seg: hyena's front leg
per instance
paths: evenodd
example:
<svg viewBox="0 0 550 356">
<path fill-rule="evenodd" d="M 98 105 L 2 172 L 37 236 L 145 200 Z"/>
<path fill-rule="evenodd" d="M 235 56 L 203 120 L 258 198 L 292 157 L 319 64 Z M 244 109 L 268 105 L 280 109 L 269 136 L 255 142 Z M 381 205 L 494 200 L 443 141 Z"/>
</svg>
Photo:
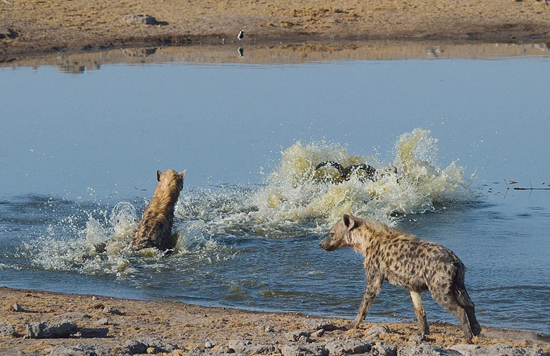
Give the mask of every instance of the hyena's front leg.
<svg viewBox="0 0 550 356">
<path fill-rule="evenodd" d="M 382 275 L 378 273 L 367 273 L 367 283 L 365 291 L 359 311 L 354 321 L 347 326 L 346 329 L 352 329 L 357 327 L 362 322 L 371 306 L 374 299 L 380 291 L 384 279 Z"/>
<path fill-rule="evenodd" d="M 410 293 L 414 309 L 415 314 L 417 318 L 420 335 L 423 341 L 426 335 L 430 334 L 429 327 L 427 322 L 425 308 L 424 310 L 421 294 L 418 292 L 410 290 Z"/>
</svg>

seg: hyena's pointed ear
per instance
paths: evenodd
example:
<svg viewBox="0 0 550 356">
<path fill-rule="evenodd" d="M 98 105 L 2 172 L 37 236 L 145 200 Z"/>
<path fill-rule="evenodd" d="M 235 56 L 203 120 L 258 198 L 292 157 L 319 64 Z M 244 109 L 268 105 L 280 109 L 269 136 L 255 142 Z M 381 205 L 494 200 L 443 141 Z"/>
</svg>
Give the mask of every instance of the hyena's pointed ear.
<svg viewBox="0 0 550 356">
<path fill-rule="evenodd" d="M 360 220 L 349 214 L 344 214 L 343 216 L 343 220 L 344 224 L 348 230 L 349 231 L 359 226 L 360 224 Z"/>
<path fill-rule="evenodd" d="M 344 224 L 348 230 L 348 231 L 353 229 L 355 224 L 355 222 L 352 217 L 351 215 L 345 214 L 343 216 L 343 220 Z"/>
<path fill-rule="evenodd" d="M 185 179 L 186 174 L 186 170 L 183 171 L 179 173 L 183 181 L 184 177 Z"/>
<path fill-rule="evenodd" d="M 156 173 L 157 175 L 157 181 L 160 181 L 161 175 L 162 177 L 163 172 L 162 172 L 159 170 L 158 169 Z"/>
</svg>

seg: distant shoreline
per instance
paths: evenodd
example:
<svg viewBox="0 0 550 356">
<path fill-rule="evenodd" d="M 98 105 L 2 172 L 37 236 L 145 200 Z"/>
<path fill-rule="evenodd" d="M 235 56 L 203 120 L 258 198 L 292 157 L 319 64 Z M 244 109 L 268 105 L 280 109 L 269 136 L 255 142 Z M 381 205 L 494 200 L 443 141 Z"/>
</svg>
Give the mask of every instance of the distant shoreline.
<svg viewBox="0 0 550 356">
<path fill-rule="evenodd" d="M 33 54 L 100 50 L 141 46 L 234 44 L 243 46 L 309 42 L 392 41 L 405 41 L 418 40 L 532 44 L 548 45 L 550 41 L 550 8 L 544 1 L 526 0 L 520 2 L 511 0 L 495 1 L 466 0 L 451 2 L 447 0 L 421 1 L 375 0 L 371 1 L 341 0 L 336 8 L 332 2 L 285 0 L 251 2 L 243 0 L 207 2 L 183 2 L 175 0 L 166 0 L 161 4 L 145 0 L 135 0 L 130 3 L 120 0 L 85 0 L 74 2 L 59 0 L 7 0 L 0 3 L 0 62 L 5 62 L 16 57 Z M 238 40 L 236 34 L 244 28 L 244 39 Z M 148 14 L 151 20 L 136 15 Z"/>
<path fill-rule="evenodd" d="M 0 354 L 16 354 L 23 352 L 28 355 L 40 355 L 49 354 L 52 348 L 78 350 L 91 350 L 100 355 L 125 353 L 127 348 L 142 344 L 159 353 L 164 349 L 174 355 L 181 355 L 193 352 L 208 355 L 222 354 L 242 340 L 250 347 L 261 347 L 271 351 L 265 354 L 282 354 L 291 349 L 312 347 L 329 348 L 336 339 L 376 347 L 383 345 L 414 353 L 415 348 L 426 347 L 449 349 L 486 348 L 488 352 L 510 347 L 550 352 L 550 336 L 521 331 L 484 327 L 481 336 L 474 338 L 473 345 L 463 345 L 462 333 L 458 325 L 430 322 L 431 333 L 426 343 L 415 342 L 416 323 L 373 323 L 366 320 L 357 330 L 345 331 L 339 328 L 350 321 L 345 319 L 312 317 L 296 312 L 280 313 L 246 311 L 227 308 L 205 307 L 170 301 L 157 301 L 129 300 L 89 295 L 68 294 L 0 287 L 0 298 L 2 305 L 0 312 Z M 73 330 L 55 338 L 50 337 L 40 338 L 29 331 L 37 322 L 48 328 L 71 325 Z M 253 350 L 240 350 L 250 354 Z"/>
<path fill-rule="evenodd" d="M 294 64 L 333 61 L 368 60 L 440 59 L 497 59 L 529 56 L 534 57 L 541 56 L 550 58 L 550 45 L 543 43 L 490 43 L 479 41 L 443 41 L 423 40 L 401 41 L 394 40 L 384 41 L 373 41 L 310 41 L 299 43 L 289 43 L 240 44 L 233 43 L 209 45 L 161 46 L 137 46 L 99 50 L 62 51 L 54 53 L 36 53 L 17 55 L 0 55 L 0 68 L 54 66 L 64 73 L 80 73 L 86 71 L 100 70 L 103 65 L 128 64 L 137 64 L 141 65 L 157 63 L 186 62 L 207 65 L 221 63 L 250 64 Z"/>
</svg>

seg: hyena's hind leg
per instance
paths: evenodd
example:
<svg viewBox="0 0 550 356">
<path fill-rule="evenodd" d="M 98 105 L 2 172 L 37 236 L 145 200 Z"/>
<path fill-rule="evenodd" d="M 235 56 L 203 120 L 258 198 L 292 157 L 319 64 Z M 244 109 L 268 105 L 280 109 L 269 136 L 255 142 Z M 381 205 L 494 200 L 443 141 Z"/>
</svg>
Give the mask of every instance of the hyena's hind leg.
<svg viewBox="0 0 550 356">
<path fill-rule="evenodd" d="M 425 308 L 424 310 L 421 294 L 418 292 L 410 290 L 411 299 L 413 304 L 414 311 L 417 318 L 419 330 L 422 339 L 430 333 L 429 326 L 427 322 Z"/>
<path fill-rule="evenodd" d="M 476 336 L 481 333 L 481 327 L 476 318 L 475 313 L 475 306 L 470 297 L 466 289 L 464 281 L 465 273 L 465 269 L 463 265 L 459 263 L 456 275 L 455 275 L 453 282 L 454 290 L 454 294 L 458 303 L 465 311 L 467 315 L 472 333 Z"/>
<path fill-rule="evenodd" d="M 472 332 L 469 323 L 467 315 L 464 309 L 457 301 L 453 292 L 448 288 L 436 287 L 434 288 L 430 288 L 430 290 L 432 297 L 435 301 L 446 309 L 458 319 L 461 325 L 464 335 L 465 339 L 470 342 L 472 338 Z"/>
<path fill-rule="evenodd" d="M 455 296 L 458 303 L 465 311 L 467 315 L 472 333 L 477 337 L 481 332 L 481 327 L 477 320 L 475 313 L 475 306 L 468 294 L 465 288 L 458 286 L 455 292 Z"/>
</svg>

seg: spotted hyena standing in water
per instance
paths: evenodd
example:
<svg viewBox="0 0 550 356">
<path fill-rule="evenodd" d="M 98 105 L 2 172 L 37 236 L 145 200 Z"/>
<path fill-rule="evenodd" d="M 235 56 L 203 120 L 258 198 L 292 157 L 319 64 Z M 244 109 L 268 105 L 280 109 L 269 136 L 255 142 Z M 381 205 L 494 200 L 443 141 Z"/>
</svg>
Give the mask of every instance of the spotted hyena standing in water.
<svg viewBox="0 0 550 356">
<path fill-rule="evenodd" d="M 158 184 L 151 200 L 144 212 L 137 231 L 134 237 L 133 242 L 134 247 L 138 250 L 149 247 L 155 247 L 164 250 L 174 248 L 176 242 L 172 237 L 172 229 L 174 213 L 174 209 L 180 193 L 182 189 L 186 171 L 179 173 L 170 169 L 165 172 L 157 171 L 157 176 Z"/>
<path fill-rule="evenodd" d="M 364 267 L 367 278 L 367 285 L 357 317 L 347 328 L 356 328 L 365 317 L 384 280 L 392 284 L 403 286 L 409 290 L 422 338 L 430 332 L 420 293 L 425 290 L 429 290 L 434 300 L 459 319 L 466 339 L 470 342 L 472 335 L 479 335 L 482 329 L 476 319 L 474 304 L 467 293 L 464 282 L 465 267 L 456 255 L 448 249 L 436 243 L 420 240 L 413 235 L 407 234 L 375 221 L 367 221 L 345 214 L 342 219 L 336 223 L 327 236 L 320 243 L 320 247 L 329 252 L 344 247 L 352 247 L 355 251 L 364 255 Z"/>
</svg>

